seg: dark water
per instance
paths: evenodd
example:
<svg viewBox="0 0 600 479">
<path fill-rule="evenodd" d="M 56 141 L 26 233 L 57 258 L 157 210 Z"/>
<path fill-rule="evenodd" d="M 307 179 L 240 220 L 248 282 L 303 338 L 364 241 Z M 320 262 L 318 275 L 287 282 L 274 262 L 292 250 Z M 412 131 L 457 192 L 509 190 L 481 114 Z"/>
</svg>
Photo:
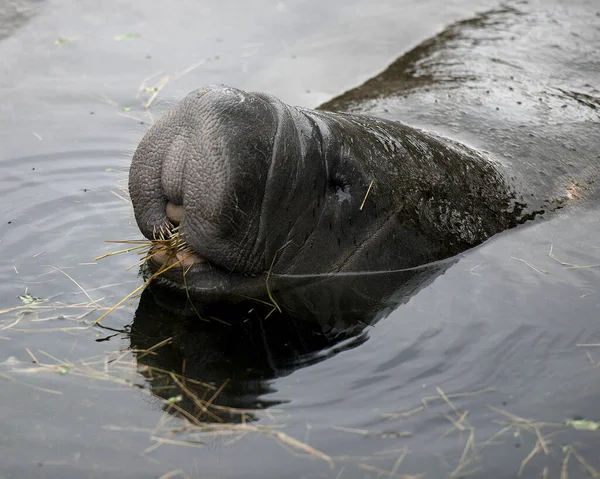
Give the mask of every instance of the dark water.
<svg viewBox="0 0 600 479">
<path fill-rule="evenodd" d="M 563 421 L 576 417 L 600 422 L 600 346 L 578 346 L 600 343 L 600 267 L 568 268 L 547 255 L 551 247 L 558 259 L 580 266 L 600 264 L 599 208 L 587 205 L 499 236 L 465 255 L 434 282 L 358 338 L 348 338 L 305 359 L 304 367 L 280 360 L 277 333 L 285 345 L 307 346 L 287 329 L 271 331 L 269 347 L 253 346 L 261 331 L 192 328 L 186 331 L 152 320 L 159 307 L 151 302 L 144 306 L 146 320 L 132 323 L 138 303 L 127 304 L 103 320 L 104 329 L 86 327 L 99 313 L 76 319 L 85 310 L 9 311 L 0 315 L 0 478 L 165 477 L 233 478 L 302 477 L 402 477 L 403 473 L 431 476 L 515 477 L 540 440 L 541 451 L 524 464 L 524 477 L 590 477 L 599 467 L 600 432 L 566 428 Z M 333 2 L 205 2 L 32 2 L 0 6 L 0 210 L 0 311 L 21 306 L 23 293 L 70 305 L 89 302 L 82 289 L 104 306 L 113 304 L 140 285 L 132 254 L 94 262 L 93 257 L 117 249 L 103 240 L 139 238 L 129 203 L 118 196 L 126 177 L 129 155 L 152 118 L 141 105 L 153 92 L 137 94 L 143 79 L 152 76 L 147 85 L 166 83 L 150 111 L 154 115 L 199 85 L 223 82 L 245 89 L 269 91 L 294 104 L 314 106 L 374 75 L 397 56 L 451 22 L 492 6 L 495 2 L 404 2 L 393 5 L 335 1 Z M 162 379 L 146 380 L 157 367 L 186 371 L 186 375 L 221 385 L 233 370 L 247 389 L 226 393 L 247 407 L 273 406 L 266 411 L 244 414 L 249 426 L 218 436 L 182 430 L 183 425 L 166 412 L 170 389 L 160 390 Z M 173 336 L 178 348 L 158 348 L 154 354 L 130 352 L 129 347 L 147 348 Z M 186 344 L 204 344 L 202 362 L 186 351 Z M 507 413 L 546 424 L 512 423 Z M 287 437 L 302 441 L 324 455 L 311 454 Z M 187 387 L 198 392 L 203 388 L 191 382 Z M 32 354 L 43 366 L 32 364 Z"/>
</svg>

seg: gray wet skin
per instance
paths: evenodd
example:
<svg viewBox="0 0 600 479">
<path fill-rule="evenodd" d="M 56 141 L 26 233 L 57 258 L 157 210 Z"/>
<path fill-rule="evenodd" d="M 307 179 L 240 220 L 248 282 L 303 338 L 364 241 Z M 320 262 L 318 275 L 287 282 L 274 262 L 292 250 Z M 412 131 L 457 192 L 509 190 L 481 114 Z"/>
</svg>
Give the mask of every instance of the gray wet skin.
<svg viewBox="0 0 600 479">
<path fill-rule="evenodd" d="M 271 270 L 269 284 L 273 292 L 283 287 L 285 276 L 409 268 L 447 258 L 476 245 L 495 234 L 573 199 L 569 185 L 576 185 L 575 197 L 589 195 L 598 169 L 599 144 L 597 98 L 581 91 L 590 88 L 594 69 L 587 63 L 569 64 L 576 49 L 571 38 L 544 12 L 504 9 L 453 26 L 402 57 L 379 77 L 325 105 L 320 111 L 292 107 L 267 94 L 249 93 L 226 86 L 211 86 L 192 92 L 151 128 L 135 151 L 130 173 L 130 192 L 138 225 L 146 237 L 179 221 L 183 239 L 204 260 L 190 267 L 183 280 L 182 271 L 174 268 L 161 277 L 161 284 L 208 301 L 241 296 L 266 297 L 265 276 Z M 535 36 L 538 44 L 528 44 L 527 56 L 507 43 L 506 30 Z M 579 33 L 598 46 L 598 37 L 591 35 L 593 23 L 577 9 L 570 20 Z M 556 63 L 556 86 L 550 71 L 541 80 L 537 68 L 530 72 L 518 65 L 537 62 Z M 445 137 L 457 130 L 485 154 Z M 445 136 L 404 125 L 413 118 L 417 125 L 439 130 Z M 560 39 L 567 42 L 561 55 L 548 56 Z M 568 105 L 556 112 L 555 102 Z M 565 143 L 565 136 L 574 139 L 575 145 Z M 362 112 L 385 117 L 362 116 Z M 588 52 L 598 57 L 598 49 Z"/>
<path fill-rule="evenodd" d="M 130 192 L 138 225 L 146 237 L 152 238 L 155 232 L 170 225 L 169 210 L 178 212 L 182 237 L 204 261 L 195 265 L 185 274 L 189 291 L 207 296 L 239 294 L 264 296 L 265 276 L 275 258 L 271 274 L 308 274 L 412 267 L 449 256 L 477 244 L 498 231 L 516 224 L 521 212 L 513 203 L 514 193 L 498 173 L 493 162 L 468 148 L 397 123 L 364 117 L 293 108 L 268 95 L 245 92 L 221 85 L 193 92 L 152 127 L 135 152 L 130 173 Z M 182 285 L 180 270 L 166 276 Z M 277 277 L 272 278 L 272 288 L 277 290 Z M 394 161 L 381 161 L 392 156 Z"/>
</svg>

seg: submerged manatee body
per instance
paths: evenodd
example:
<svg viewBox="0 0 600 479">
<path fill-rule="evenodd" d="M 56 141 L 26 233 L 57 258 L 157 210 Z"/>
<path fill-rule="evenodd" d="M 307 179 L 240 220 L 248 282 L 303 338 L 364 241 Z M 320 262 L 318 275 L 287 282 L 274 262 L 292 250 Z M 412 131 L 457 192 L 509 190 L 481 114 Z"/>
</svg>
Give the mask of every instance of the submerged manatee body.
<svg viewBox="0 0 600 479">
<path fill-rule="evenodd" d="M 594 194 L 600 153 L 599 101 L 594 79 L 600 79 L 600 35 L 591 15 L 592 5 L 583 0 L 569 7 L 548 8 L 544 3 L 490 12 L 453 26 L 401 57 L 378 77 L 315 110 L 292 107 L 267 94 L 250 93 L 226 86 L 211 86 L 192 92 L 151 128 L 135 151 L 130 173 L 130 192 L 138 225 L 149 240 L 168 233 L 176 226 L 191 253 L 179 253 L 175 259 L 158 253 L 152 261 L 154 271 L 180 258 L 183 263 L 158 276 L 160 284 L 206 301 L 245 297 L 267 298 L 266 278 L 272 291 L 283 290 L 291 277 L 311 282 L 324 275 L 368 271 L 411 270 L 453 256 L 539 214 Z"/>
</svg>

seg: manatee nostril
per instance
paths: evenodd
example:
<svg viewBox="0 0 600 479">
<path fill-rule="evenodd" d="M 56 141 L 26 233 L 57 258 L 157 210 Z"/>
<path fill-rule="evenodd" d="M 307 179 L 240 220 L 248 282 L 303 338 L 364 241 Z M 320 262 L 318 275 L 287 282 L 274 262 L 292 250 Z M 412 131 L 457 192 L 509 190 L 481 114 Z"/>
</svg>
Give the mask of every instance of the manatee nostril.
<svg viewBox="0 0 600 479">
<path fill-rule="evenodd" d="M 166 206 L 166 214 L 171 223 L 175 226 L 178 226 L 181 222 L 183 218 L 184 214 L 184 207 L 181 205 L 177 205 L 173 203 L 168 202 Z"/>
</svg>

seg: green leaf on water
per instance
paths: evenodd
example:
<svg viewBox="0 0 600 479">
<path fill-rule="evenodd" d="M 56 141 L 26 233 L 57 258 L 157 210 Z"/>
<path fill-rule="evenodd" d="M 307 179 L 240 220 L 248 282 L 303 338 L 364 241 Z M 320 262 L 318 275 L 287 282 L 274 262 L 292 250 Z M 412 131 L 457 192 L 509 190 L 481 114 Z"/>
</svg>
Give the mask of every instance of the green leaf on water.
<svg viewBox="0 0 600 479">
<path fill-rule="evenodd" d="M 122 107 L 122 110 L 126 112 L 127 112 L 131 111 L 131 107 L 129 106 L 126 106 Z"/>
<path fill-rule="evenodd" d="M 62 375 L 64 375 L 68 373 L 72 368 L 72 366 L 68 365 L 64 365 L 59 368 L 59 373 Z"/>
<path fill-rule="evenodd" d="M 63 46 L 68 43 L 70 42 L 70 40 L 66 38 L 57 38 L 54 42 L 54 44 L 61 46 Z"/>
<path fill-rule="evenodd" d="M 134 39 L 140 38 L 142 36 L 139 34 L 136 33 L 132 34 L 122 34 L 116 35 L 112 38 L 117 41 L 118 41 Z"/>
<path fill-rule="evenodd" d="M 598 422 L 587 420 L 581 420 L 569 420 L 565 421 L 566 425 L 578 430 L 596 431 L 600 430 L 600 423 Z"/>
<path fill-rule="evenodd" d="M 19 295 L 19 299 L 25 304 L 32 304 L 41 302 L 45 301 L 41 298 L 35 297 L 27 293 L 23 295 Z"/>
</svg>

